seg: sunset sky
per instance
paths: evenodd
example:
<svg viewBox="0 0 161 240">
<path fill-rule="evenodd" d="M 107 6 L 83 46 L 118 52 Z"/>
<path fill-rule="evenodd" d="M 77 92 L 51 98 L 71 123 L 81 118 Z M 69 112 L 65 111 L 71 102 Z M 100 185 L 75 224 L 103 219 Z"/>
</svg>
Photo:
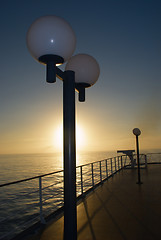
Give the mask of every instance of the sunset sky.
<svg viewBox="0 0 161 240">
<path fill-rule="evenodd" d="M 76 95 L 77 146 L 80 151 L 94 150 L 107 151 L 123 149 L 132 149 L 136 146 L 132 132 L 133 128 L 137 127 L 141 129 L 140 144 L 142 149 L 161 149 L 161 0 L 113 0 L 101 1 L 89 0 L 83 1 L 25 0 L 6 0 L 1 4 L 0 13 L 0 69 L 0 154 L 25 153 L 43 153 L 60 151 L 62 146 L 62 83 L 58 78 L 56 83 L 52 84 L 45 83 L 45 67 L 34 60 L 28 51 L 26 44 L 26 32 L 34 20 L 45 15 L 56 15 L 62 17 L 70 23 L 76 34 L 77 42 L 75 53 L 86 53 L 93 56 L 99 64 L 101 73 L 98 82 L 86 91 L 86 103 L 79 103 Z M 65 69 L 63 64 L 61 69 Z"/>
</svg>

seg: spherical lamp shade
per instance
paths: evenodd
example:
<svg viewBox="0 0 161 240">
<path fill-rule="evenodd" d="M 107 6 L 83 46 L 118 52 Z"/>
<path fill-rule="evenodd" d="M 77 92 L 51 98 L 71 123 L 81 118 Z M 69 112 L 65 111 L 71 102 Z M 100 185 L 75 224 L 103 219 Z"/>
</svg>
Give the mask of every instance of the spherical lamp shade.
<svg viewBox="0 0 161 240">
<path fill-rule="evenodd" d="M 64 59 L 64 62 L 68 60 L 72 55 L 75 49 L 76 43 L 76 39 L 75 34 L 73 30 L 69 24 L 62 18 L 55 16 L 43 16 L 34 21 L 30 27 L 27 33 L 27 46 L 32 56 L 38 61 L 41 56 L 48 55 L 55 55 L 59 56 Z"/>
<path fill-rule="evenodd" d="M 141 133 L 140 129 L 139 128 L 135 128 L 133 129 L 133 133 L 135 136 L 139 136 Z"/>
<path fill-rule="evenodd" d="M 87 85 L 85 86 L 92 86 L 98 79 L 100 73 L 100 69 L 98 64 L 96 60 L 91 56 L 86 54 L 77 54 L 69 59 L 69 61 L 67 62 L 65 70 L 71 70 L 75 72 L 75 82 L 78 83 L 83 83 Z"/>
</svg>

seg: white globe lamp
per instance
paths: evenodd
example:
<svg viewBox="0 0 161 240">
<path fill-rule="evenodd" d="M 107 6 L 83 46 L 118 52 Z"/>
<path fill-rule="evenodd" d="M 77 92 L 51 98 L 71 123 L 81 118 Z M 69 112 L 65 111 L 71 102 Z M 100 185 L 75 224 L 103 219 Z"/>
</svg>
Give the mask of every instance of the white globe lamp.
<svg viewBox="0 0 161 240">
<path fill-rule="evenodd" d="M 62 64 L 62 63 L 67 61 L 72 55 L 75 49 L 76 45 L 76 37 L 74 32 L 70 24 L 60 17 L 50 15 L 52 16 L 44 16 L 39 18 L 33 22 L 29 29 L 27 33 L 27 46 L 29 51 L 34 58 L 39 61 L 43 63 L 43 62 L 42 56 L 51 55 L 49 56 L 53 55 L 58 56 L 57 60 L 55 60 L 58 64 Z M 45 61 L 44 59 L 44 63 L 46 63 Z"/>
<path fill-rule="evenodd" d="M 79 92 L 79 99 L 80 101 L 84 101 L 85 99 L 85 88 L 89 87 L 95 84 L 98 79 L 100 73 L 100 69 L 99 65 L 95 59 L 91 56 L 87 54 L 78 54 L 76 55 L 71 57 L 67 63 L 65 69 L 66 70 L 71 70 L 75 72 L 75 78 L 76 88 Z"/>
</svg>

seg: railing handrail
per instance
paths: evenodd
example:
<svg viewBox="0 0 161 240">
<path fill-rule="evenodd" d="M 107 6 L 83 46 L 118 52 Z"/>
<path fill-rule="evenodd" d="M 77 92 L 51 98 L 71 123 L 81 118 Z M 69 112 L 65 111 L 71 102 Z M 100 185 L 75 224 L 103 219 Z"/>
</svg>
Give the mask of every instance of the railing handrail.
<svg viewBox="0 0 161 240">
<path fill-rule="evenodd" d="M 42 177 L 47 176 L 58 173 L 63 172 L 63 170 L 58 170 L 60 171 L 57 171 L 49 173 L 36 176 L 29 178 L 19 180 L 7 183 L 3 184 L 0 184 L 0 187 L 2 187 L 15 184 L 23 182 L 32 180 L 38 178 Z"/>
<path fill-rule="evenodd" d="M 149 152 L 147 153 L 146 154 L 146 155 L 155 154 L 161 154 L 161 152 L 155 152 L 157 153 L 151 152 L 152 153 Z"/>
</svg>

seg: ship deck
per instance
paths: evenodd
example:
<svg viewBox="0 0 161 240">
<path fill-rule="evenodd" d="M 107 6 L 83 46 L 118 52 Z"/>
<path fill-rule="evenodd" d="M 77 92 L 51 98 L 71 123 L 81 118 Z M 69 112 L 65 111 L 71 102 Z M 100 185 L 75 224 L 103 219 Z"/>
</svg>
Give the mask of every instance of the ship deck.
<svg viewBox="0 0 161 240">
<path fill-rule="evenodd" d="M 131 240 L 150 240 L 161 239 L 161 164 L 148 164 L 147 168 L 141 169 L 141 180 L 144 184 L 136 184 L 137 180 L 137 169 L 124 169 L 118 172 L 117 173 L 91 192 L 80 201 L 77 207 L 77 215 L 78 223 L 77 230 L 78 240 L 120 240 L 124 239 Z M 63 240 L 63 216 L 60 217 L 50 222 L 36 234 L 29 236 L 28 240 Z"/>
</svg>

